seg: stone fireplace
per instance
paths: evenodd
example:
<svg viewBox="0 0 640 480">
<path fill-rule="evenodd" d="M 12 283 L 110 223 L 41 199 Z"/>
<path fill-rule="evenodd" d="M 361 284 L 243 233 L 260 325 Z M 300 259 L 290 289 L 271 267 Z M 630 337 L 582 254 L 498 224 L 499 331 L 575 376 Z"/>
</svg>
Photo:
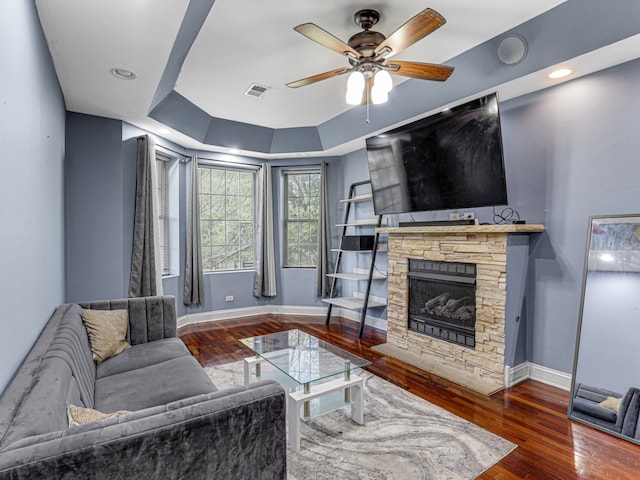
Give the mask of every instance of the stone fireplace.
<svg viewBox="0 0 640 480">
<path fill-rule="evenodd" d="M 445 365 L 498 389 L 504 386 L 505 356 L 505 323 L 507 268 L 507 238 L 510 233 L 531 233 L 545 230 L 541 225 L 474 225 L 468 226 L 446 226 L 383 228 L 378 231 L 389 233 L 388 254 L 388 318 L 387 345 L 429 361 Z M 426 298 L 416 299 L 410 287 L 416 282 L 437 277 L 434 273 L 444 273 L 444 287 L 418 287 L 431 289 Z M 461 272 L 462 282 L 455 278 Z M 473 322 L 469 321 L 469 314 L 473 314 Z"/>
</svg>

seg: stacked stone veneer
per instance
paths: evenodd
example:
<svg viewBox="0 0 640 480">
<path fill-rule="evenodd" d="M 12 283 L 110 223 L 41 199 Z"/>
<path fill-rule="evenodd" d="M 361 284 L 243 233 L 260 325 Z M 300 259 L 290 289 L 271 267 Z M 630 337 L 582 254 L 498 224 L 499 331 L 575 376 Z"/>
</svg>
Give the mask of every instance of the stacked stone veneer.
<svg viewBox="0 0 640 480">
<path fill-rule="evenodd" d="M 387 342 L 398 347 L 431 360 L 468 372 L 484 380 L 497 385 L 504 385 L 505 317 L 506 291 L 507 233 L 390 233 L 388 255 L 388 325 Z M 418 259 L 470 263 L 477 264 L 476 307 L 476 349 L 451 343 L 408 330 L 408 259 Z"/>
</svg>

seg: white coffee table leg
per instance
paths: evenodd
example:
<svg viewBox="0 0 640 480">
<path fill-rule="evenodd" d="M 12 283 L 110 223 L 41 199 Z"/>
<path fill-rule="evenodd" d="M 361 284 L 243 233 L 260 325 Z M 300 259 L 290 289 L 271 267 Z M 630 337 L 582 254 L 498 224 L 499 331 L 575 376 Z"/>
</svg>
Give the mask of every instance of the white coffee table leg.
<svg viewBox="0 0 640 480">
<path fill-rule="evenodd" d="M 300 451 L 300 410 L 301 402 L 297 400 L 290 395 L 287 395 L 287 405 L 288 427 L 288 437 L 290 448 L 295 451 Z"/>
<path fill-rule="evenodd" d="M 349 387 L 351 390 L 351 416 L 354 421 L 359 424 L 364 424 L 363 392 L 363 380 L 359 379 L 355 386 Z"/>
<path fill-rule="evenodd" d="M 255 366 L 255 374 L 256 380 L 260 380 L 261 376 L 261 365 L 262 359 L 259 356 L 253 357 L 244 358 L 243 366 L 244 368 L 244 386 L 250 385 L 252 377 L 252 373 L 251 369 L 254 364 Z"/>
</svg>

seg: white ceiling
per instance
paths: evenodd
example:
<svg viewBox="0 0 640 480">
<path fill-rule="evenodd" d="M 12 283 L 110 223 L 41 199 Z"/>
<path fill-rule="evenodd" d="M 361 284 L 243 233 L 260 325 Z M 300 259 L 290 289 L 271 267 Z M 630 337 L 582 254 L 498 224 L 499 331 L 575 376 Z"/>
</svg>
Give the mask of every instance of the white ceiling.
<svg viewBox="0 0 640 480">
<path fill-rule="evenodd" d="M 432 0 L 427 3 L 415 0 L 376 0 L 369 2 L 346 0 L 301 1 L 295 0 L 216 0 L 182 63 L 173 89 L 212 117 L 276 129 L 321 125 L 348 110 L 344 97 L 346 78 L 341 76 L 297 89 L 286 88 L 287 82 L 349 65 L 344 57 L 296 33 L 292 27 L 311 21 L 344 41 L 360 30 L 353 22 L 353 14 L 364 7 L 380 11 L 381 20 L 373 29 L 388 36 L 411 17 L 429 6 L 447 18 L 444 26 L 393 58 L 428 63 L 443 63 L 560 4 L 565 0 L 484 0 Z M 68 110 L 122 120 L 156 133 L 162 125 L 148 116 L 168 63 L 175 58 L 176 38 L 190 5 L 189 0 L 55 0 L 35 0 Z M 637 38 L 616 50 L 582 57 L 581 75 L 640 55 Z M 168 139 L 189 148 L 224 151 L 228 149 L 202 143 L 175 131 Z M 509 86 L 519 94 L 549 85 L 548 81 L 528 76 Z M 267 94 L 259 99 L 242 95 L 252 83 L 269 86 Z M 131 70 L 138 77 L 133 80 L 119 80 L 109 73 L 115 67 Z M 403 77 L 394 76 L 395 85 L 407 80 Z M 345 142 L 343 149 L 353 148 L 352 142 Z"/>
</svg>

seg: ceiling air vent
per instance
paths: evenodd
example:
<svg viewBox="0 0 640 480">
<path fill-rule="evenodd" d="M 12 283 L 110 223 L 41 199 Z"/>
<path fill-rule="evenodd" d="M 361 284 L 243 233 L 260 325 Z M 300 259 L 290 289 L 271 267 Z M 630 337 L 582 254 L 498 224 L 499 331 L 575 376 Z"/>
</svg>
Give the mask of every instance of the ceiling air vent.
<svg viewBox="0 0 640 480">
<path fill-rule="evenodd" d="M 244 95 L 259 98 L 263 97 L 266 92 L 269 88 L 269 87 L 264 86 L 256 84 L 251 84 L 251 85 L 244 93 Z"/>
</svg>

